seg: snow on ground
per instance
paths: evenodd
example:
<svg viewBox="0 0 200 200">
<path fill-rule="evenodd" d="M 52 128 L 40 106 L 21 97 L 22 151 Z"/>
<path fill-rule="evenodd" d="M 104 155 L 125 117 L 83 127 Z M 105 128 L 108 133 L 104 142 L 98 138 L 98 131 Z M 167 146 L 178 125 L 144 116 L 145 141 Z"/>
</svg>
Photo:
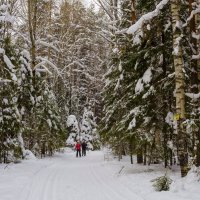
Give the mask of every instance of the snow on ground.
<svg viewBox="0 0 200 200">
<path fill-rule="evenodd" d="M 63 153 L 57 154 L 52 158 L 24 161 L 18 164 L 0 165 L 0 200 L 81 200 L 163 200 L 200 200 L 200 193 L 199 189 L 200 183 L 191 178 L 180 179 L 180 175 L 177 169 L 168 172 L 169 176 L 174 180 L 173 187 L 170 192 L 157 192 L 153 189 L 151 180 L 157 177 L 165 174 L 166 170 L 158 165 L 146 166 L 136 164 L 130 165 L 128 158 L 125 158 L 119 162 L 115 159 L 111 159 L 109 154 L 105 157 L 103 151 L 89 152 L 86 157 L 76 158 L 75 153 L 67 150 Z"/>
</svg>

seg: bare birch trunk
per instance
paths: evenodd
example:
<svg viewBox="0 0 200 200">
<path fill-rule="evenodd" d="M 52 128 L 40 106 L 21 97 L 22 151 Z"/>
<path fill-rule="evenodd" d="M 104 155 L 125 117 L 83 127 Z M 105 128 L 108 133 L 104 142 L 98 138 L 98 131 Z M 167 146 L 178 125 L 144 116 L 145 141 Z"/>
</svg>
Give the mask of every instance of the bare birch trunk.
<svg viewBox="0 0 200 200">
<path fill-rule="evenodd" d="M 175 78 L 176 100 L 176 104 L 177 126 L 177 132 L 178 156 L 180 164 L 181 172 L 181 176 L 183 177 L 187 175 L 188 169 L 188 161 L 187 148 L 186 135 L 185 131 L 183 127 L 183 122 L 185 118 L 185 100 L 184 83 L 185 85 L 183 68 L 184 68 L 182 47 L 180 43 L 181 37 L 181 33 L 178 27 L 177 27 L 180 22 L 180 15 L 179 17 L 180 11 L 181 1 L 179 0 L 171 0 L 171 13 L 172 17 L 173 39 L 173 50 L 174 48 L 173 56 L 175 72 Z"/>
</svg>

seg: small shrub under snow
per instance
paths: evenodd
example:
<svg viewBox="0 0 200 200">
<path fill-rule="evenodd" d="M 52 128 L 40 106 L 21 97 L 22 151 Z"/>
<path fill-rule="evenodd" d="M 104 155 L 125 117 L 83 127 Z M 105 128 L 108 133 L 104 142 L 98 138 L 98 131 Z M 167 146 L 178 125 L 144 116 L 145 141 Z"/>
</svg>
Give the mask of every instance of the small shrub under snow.
<svg viewBox="0 0 200 200">
<path fill-rule="evenodd" d="M 168 191 L 170 188 L 170 184 L 172 183 L 172 179 L 170 179 L 167 175 L 163 175 L 165 176 L 162 176 L 152 180 L 151 182 L 155 182 L 153 183 L 153 187 L 154 187 L 156 191 Z"/>
</svg>

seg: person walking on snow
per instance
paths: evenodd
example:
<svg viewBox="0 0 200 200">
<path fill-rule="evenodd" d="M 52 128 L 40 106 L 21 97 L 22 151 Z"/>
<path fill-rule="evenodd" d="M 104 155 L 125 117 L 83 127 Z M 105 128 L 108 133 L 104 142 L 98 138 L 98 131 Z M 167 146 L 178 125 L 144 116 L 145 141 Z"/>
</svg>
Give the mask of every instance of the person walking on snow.
<svg viewBox="0 0 200 200">
<path fill-rule="evenodd" d="M 78 154 L 80 158 L 81 156 L 81 145 L 79 141 L 78 140 L 75 146 L 76 152 L 76 157 L 78 157 Z"/>
<path fill-rule="evenodd" d="M 85 141 L 86 140 L 83 140 L 82 145 L 82 156 L 86 156 L 86 152 L 87 144 Z"/>
</svg>

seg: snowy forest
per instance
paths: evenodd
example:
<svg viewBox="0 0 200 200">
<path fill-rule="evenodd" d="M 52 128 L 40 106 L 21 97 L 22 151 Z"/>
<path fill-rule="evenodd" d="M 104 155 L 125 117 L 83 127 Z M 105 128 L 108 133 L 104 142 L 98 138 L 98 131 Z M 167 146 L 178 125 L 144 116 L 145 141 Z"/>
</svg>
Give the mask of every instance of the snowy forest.
<svg viewBox="0 0 200 200">
<path fill-rule="evenodd" d="M 85 1 L 77 0 L 0 0 L 0 163 L 9 163 L 35 156 L 39 158 L 52 155 L 61 148 L 67 146 L 73 147 L 76 141 L 82 139 L 87 140 L 89 149 L 98 150 L 103 146 L 109 147 L 120 162 L 124 155 L 129 155 L 131 164 L 135 155 L 137 163 L 147 165 L 163 163 L 165 168 L 170 168 L 174 165 L 180 165 L 181 176 L 185 177 L 192 166 L 200 167 L 200 0 L 94 0 L 89 6 L 85 6 Z"/>
<path fill-rule="evenodd" d="M 1 67 L 0 72 L 0 95 L 1 99 L 0 108 L 0 158 L 1 162 L 9 162 L 19 158 L 29 157 L 33 153 L 38 156 L 49 155 L 64 145 L 69 132 L 67 120 L 68 116 L 76 116 L 79 121 L 83 118 L 86 120 L 90 117 L 95 126 L 94 114 L 99 118 L 101 114 L 100 110 L 102 106 L 100 91 L 103 86 L 102 76 L 105 70 L 103 66 L 105 61 L 107 46 L 102 36 L 100 38 L 103 12 L 95 13 L 92 5 L 87 10 L 80 1 L 27 0 L 6 0 L 1 2 L 0 9 L 0 63 Z M 90 128 L 87 132 L 91 131 L 95 128 Z M 82 120 L 83 124 L 87 123 Z"/>
</svg>

